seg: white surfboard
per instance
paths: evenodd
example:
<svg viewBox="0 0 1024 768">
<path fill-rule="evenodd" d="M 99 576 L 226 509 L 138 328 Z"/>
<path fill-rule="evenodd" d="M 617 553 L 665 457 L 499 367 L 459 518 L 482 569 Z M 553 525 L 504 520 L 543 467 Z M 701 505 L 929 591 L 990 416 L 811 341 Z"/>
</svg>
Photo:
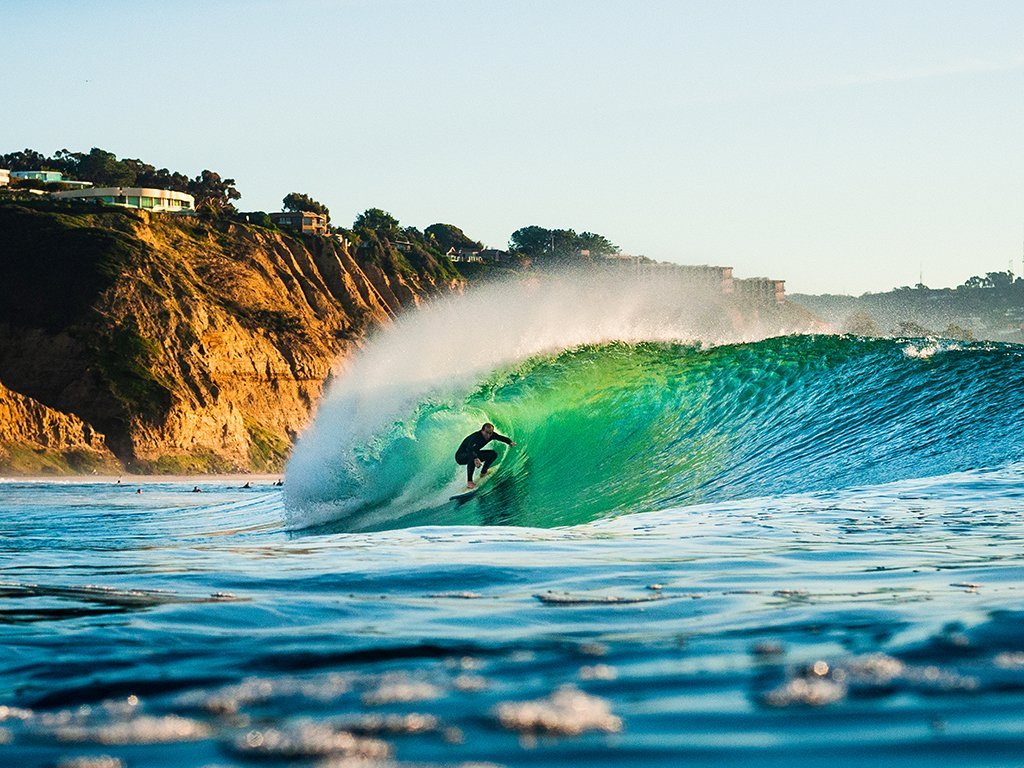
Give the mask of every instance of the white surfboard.
<svg viewBox="0 0 1024 768">
<path fill-rule="evenodd" d="M 462 501 L 467 500 L 477 493 L 490 478 L 492 473 L 489 473 L 488 475 L 478 481 L 475 488 L 465 490 L 449 497 L 449 501 Z"/>
</svg>

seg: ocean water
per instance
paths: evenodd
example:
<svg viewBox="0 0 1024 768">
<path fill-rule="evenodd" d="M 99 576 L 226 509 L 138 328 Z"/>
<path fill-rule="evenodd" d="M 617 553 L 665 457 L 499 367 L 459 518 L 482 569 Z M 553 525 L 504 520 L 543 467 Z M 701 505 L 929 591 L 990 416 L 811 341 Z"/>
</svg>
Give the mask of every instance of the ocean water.
<svg viewBox="0 0 1024 768">
<path fill-rule="evenodd" d="M 635 339 L 517 345 L 447 374 L 423 368 L 444 353 L 433 348 L 418 361 L 397 330 L 367 347 L 377 380 L 358 359 L 340 376 L 288 468 L 283 489 L 265 479 L 212 478 L 0 482 L 0 766 L 715 765 L 1024 766 L 1024 348 L 997 344 L 793 335 L 743 342 L 681 344 L 653 337 L 648 327 Z M 451 451 L 484 418 L 515 439 L 486 485 L 467 503 L 448 502 L 459 481 Z"/>
</svg>

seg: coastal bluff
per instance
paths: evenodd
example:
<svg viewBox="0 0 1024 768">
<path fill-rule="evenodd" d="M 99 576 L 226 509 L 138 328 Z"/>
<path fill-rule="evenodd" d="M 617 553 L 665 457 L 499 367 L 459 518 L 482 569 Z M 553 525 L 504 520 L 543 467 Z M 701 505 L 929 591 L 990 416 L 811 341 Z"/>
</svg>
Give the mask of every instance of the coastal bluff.
<svg viewBox="0 0 1024 768">
<path fill-rule="evenodd" d="M 281 470 L 294 438 L 308 422 L 335 365 L 374 326 L 431 296 L 462 290 L 463 282 L 449 265 L 432 258 L 408 258 L 385 242 L 357 249 L 341 238 L 299 235 L 225 219 L 162 215 L 111 207 L 42 203 L 0 205 L 0 471 L 10 474 L 85 472 L 191 473 Z"/>
<path fill-rule="evenodd" d="M 66 473 L 71 472 L 109 472 L 119 470 L 120 464 L 106 446 L 104 436 L 76 416 L 59 412 L 23 395 L 10 391 L 0 383 L 0 465 L 12 473 L 30 472 Z"/>
</svg>

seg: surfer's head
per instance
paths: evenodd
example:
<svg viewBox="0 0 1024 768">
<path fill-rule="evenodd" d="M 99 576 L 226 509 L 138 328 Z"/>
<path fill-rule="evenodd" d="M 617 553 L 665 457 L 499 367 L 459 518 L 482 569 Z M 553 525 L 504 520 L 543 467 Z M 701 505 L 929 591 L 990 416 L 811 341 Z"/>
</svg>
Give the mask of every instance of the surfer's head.
<svg viewBox="0 0 1024 768">
<path fill-rule="evenodd" d="M 488 422 L 483 424 L 481 428 L 481 434 L 489 438 L 493 435 L 495 430 L 494 425 Z"/>
</svg>

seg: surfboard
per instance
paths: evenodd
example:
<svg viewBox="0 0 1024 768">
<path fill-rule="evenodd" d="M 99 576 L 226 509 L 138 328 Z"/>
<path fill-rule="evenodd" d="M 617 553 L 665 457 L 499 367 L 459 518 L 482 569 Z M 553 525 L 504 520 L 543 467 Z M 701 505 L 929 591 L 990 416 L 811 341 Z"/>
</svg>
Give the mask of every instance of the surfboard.
<svg viewBox="0 0 1024 768">
<path fill-rule="evenodd" d="M 489 480 L 492 473 L 489 473 L 486 477 L 486 479 L 482 478 L 478 480 L 476 488 L 471 489 L 467 489 L 459 493 L 453 495 L 449 497 L 449 501 L 463 501 L 467 500 L 479 492 L 486 482 Z"/>
</svg>

